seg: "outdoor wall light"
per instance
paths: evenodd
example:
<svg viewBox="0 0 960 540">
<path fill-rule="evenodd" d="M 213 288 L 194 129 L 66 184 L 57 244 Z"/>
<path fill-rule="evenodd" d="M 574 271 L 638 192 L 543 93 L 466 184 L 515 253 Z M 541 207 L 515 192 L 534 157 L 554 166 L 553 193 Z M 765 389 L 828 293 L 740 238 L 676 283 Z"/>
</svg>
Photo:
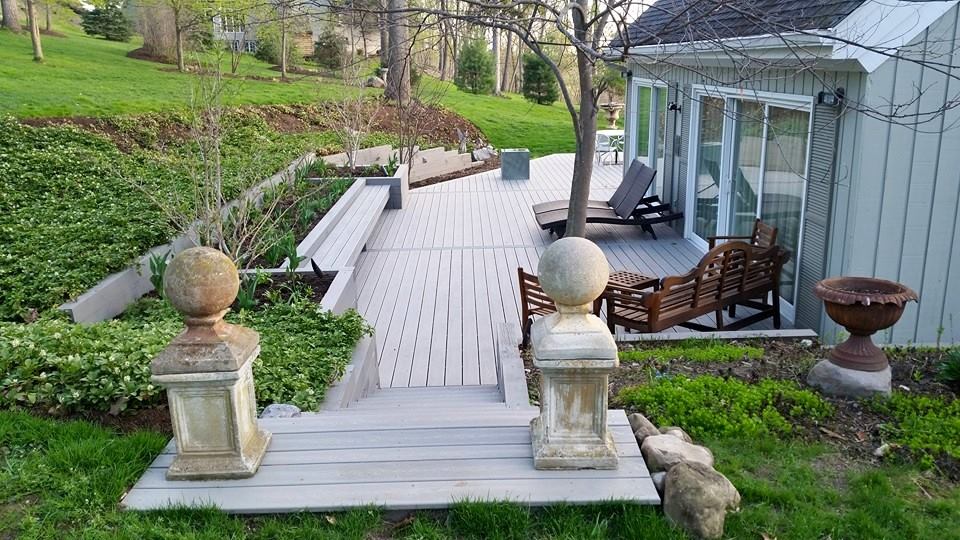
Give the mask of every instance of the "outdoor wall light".
<svg viewBox="0 0 960 540">
<path fill-rule="evenodd" d="M 682 109 L 681 105 L 677 102 L 670 102 L 667 107 L 669 111 L 680 112 Z"/>
<path fill-rule="evenodd" d="M 842 104 L 845 93 L 845 88 L 837 88 L 834 92 L 824 91 L 819 92 L 818 97 L 818 104 L 820 104 L 832 107 L 838 107 Z"/>
</svg>

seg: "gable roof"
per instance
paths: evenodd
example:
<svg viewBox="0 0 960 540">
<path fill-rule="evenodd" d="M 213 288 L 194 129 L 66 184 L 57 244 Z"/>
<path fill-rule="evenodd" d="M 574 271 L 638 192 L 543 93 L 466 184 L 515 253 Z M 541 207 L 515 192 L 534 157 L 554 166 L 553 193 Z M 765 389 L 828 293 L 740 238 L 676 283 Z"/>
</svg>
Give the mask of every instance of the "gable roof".
<svg viewBox="0 0 960 540">
<path fill-rule="evenodd" d="M 798 30 L 813 30 L 833 28 L 867 0 L 659 0 L 641 14 L 628 28 L 628 45 L 633 46 L 712 40 L 761 35 Z M 623 47 L 623 41 L 618 38 L 611 45 L 616 48 Z"/>
</svg>

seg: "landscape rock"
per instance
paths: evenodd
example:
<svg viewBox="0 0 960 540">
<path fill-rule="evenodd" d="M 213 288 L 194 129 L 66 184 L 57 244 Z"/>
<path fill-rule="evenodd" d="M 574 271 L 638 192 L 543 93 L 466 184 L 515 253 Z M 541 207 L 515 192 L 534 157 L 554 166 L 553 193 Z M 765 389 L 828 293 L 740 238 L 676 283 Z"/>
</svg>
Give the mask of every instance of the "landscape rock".
<svg viewBox="0 0 960 540">
<path fill-rule="evenodd" d="M 668 426 L 666 427 L 660 427 L 659 433 L 667 435 L 671 435 L 677 437 L 686 442 L 691 443 L 694 441 L 682 428 L 674 426 Z"/>
<path fill-rule="evenodd" d="M 659 472 L 655 472 L 651 474 L 651 479 L 654 485 L 661 497 L 663 497 L 665 484 L 666 472 L 661 471 Z"/>
<path fill-rule="evenodd" d="M 262 418 L 289 418 L 301 416 L 301 410 L 297 407 L 291 404 L 271 404 L 264 408 L 264 409 L 260 416 Z"/>
<path fill-rule="evenodd" d="M 841 367 L 827 360 L 821 360 L 812 368 L 807 377 L 807 383 L 827 395 L 858 398 L 876 395 L 890 395 L 891 389 L 892 374 L 889 366 L 882 371 L 870 372 L 855 370 Z"/>
<path fill-rule="evenodd" d="M 364 85 L 365 87 L 380 88 L 385 88 L 385 81 L 379 77 L 371 76 L 365 81 Z"/>
<path fill-rule="evenodd" d="M 654 424 L 647 419 L 644 415 L 638 413 L 634 413 L 627 416 L 632 430 L 639 444 L 641 444 L 646 437 L 651 436 L 659 435 L 660 431 L 656 428 Z"/>
<path fill-rule="evenodd" d="M 684 462 L 698 462 L 712 468 L 714 461 L 714 456 L 708 448 L 686 442 L 675 435 L 665 435 L 661 434 L 645 438 L 641 446 L 642 454 L 650 471 L 654 472 L 661 471 L 668 471 L 677 464 Z"/>
<path fill-rule="evenodd" d="M 737 490 L 727 478 L 709 466 L 696 462 L 685 462 L 673 467 L 666 474 L 663 499 L 663 510 L 669 521 L 679 526 L 695 537 L 705 539 L 717 539 L 722 537 L 726 513 L 739 507 L 741 497 Z"/>
<path fill-rule="evenodd" d="M 487 146 L 473 150 L 472 155 L 473 161 L 485 161 L 492 158 L 492 157 L 496 156 L 496 150 L 491 146 Z"/>
</svg>

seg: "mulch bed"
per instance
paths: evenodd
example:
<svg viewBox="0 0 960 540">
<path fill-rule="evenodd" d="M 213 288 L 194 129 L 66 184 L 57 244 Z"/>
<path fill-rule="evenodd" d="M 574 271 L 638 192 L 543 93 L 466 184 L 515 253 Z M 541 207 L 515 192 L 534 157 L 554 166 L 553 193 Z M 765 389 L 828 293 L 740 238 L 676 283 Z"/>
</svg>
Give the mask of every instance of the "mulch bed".
<svg viewBox="0 0 960 540">
<path fill-rule="evenodd" d="M 697 362 L 678 359 L 664 363 L 656 360 L 621 362 L 620 367 L 610 377 L 609 395 L 612 407 L 616 407 L 615 397 L 623 388 L 647 383 L 651 374 L 696 376 L 707 375 L 737 378 L 746 382 L 756 382 L 762 379 L 782 379 L 795 381 L 806 388 L 805 375 L 818 360 L 827 357 L 829 351 L 818 344 L 806 347 L 801 344 L 801 340 L 746 340 L 742 342 L 764 348 L 765 354 L 758 360 L 745 359 L 733 362 Z M 833 405 L 835 412 L 833 416 L 820 422 L 801 420 L 800 436 L 803 440 L 828 444 L 839 449 L 845 458 L 866 463 L 880 463 L 872 453 L 884 443 L 880 426 L 891 421 L 889 417 L 862 404 L 859 400 L 820 396 Z M 926 349 L 896 348 L 887 350 L 893 373 L 892 387 L 897 391 L 920 395 L 958 398 L 957 393 L 936 380 L 937 367 L 943 360 L 944 352 Z M 530 395 L 533 402 L 539 403 L 539 373 L 528 350 L 523 355 Z M 942 455 L 935 463 L 944 475 L 954 481 L 960 481 L 960 461 Z M 620 344 L 620 350 L 650 348 L 667 345 L 672 342 Z"/>
</svg>

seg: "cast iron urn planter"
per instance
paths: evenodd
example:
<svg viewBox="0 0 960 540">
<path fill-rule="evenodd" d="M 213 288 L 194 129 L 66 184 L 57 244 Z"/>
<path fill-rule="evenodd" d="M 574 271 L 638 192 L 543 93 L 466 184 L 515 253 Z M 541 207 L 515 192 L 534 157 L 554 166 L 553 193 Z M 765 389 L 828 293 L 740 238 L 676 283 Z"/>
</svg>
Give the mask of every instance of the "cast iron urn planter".
<svg viewBox="0 0 960 540">
<path fill-rule="evenodd" d="M 833 277 L 817 282 L 813 293 L 824 302 L 827 314 L 850 333 L 850 338 L 831 349 L 829 360 L 840 367 L 861 371 L 874 372 L 885 370 L 889 365 L 885 353 L 872 342 L 871 336 L 878 331 L 890 327 L 900 319 L 907 302 L 919 300 L 917 294 L 905 285 L 884 279 L 861 277 Z"/>
</svg>

